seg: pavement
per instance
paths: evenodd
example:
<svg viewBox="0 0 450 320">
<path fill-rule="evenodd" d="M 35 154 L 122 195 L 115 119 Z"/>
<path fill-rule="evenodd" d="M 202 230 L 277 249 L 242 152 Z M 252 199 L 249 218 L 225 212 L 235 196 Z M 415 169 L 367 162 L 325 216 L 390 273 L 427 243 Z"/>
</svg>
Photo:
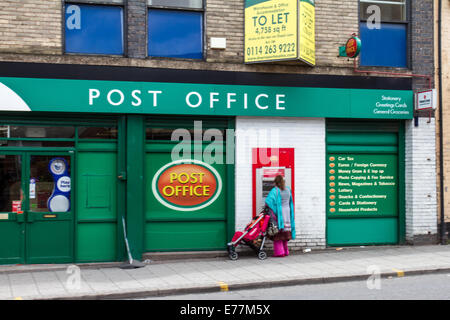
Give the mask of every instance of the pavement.
<svg viewBox="0 0 450 320">
<path fill-rule="evenodd" d="M 370 280 L 373 276 L 386 277 L 401 277 L 411 275 L 450 272 L 450 246 L 432 245 L 434 246 L 397 246 L 320 249 L 305 253 L 301 251 L 282 258 L 269 257 L 265 260 L 260 260 L 254 255 L 241 256 L 237 261 L 232 261 L 225 257 L 190 258 L 148 261 L 143 268 L 131 269 L 121 269 L 119 263 L 103 264 L 58 265 L 16 265 L 0 266 L 0 300 L 95 299 L 121 299 L 194 293 L 199 293 L 270 287 L 358 280 Z"/>
</svg>

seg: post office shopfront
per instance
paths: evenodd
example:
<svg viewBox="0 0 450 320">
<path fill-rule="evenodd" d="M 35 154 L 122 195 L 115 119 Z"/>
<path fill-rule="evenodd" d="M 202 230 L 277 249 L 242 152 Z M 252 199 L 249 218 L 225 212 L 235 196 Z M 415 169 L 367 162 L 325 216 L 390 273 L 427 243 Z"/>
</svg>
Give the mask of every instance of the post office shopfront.
<svg viewBox="0 0 450 320">
<path fill-rule="evenodd" d="M 410 79 L 292 75 L 88 66 L 3 63 L 0 88 L 0 264 L 117 261 L 124 259 L 125 250 L 122 220 L 126 222 L 128 237 L 134 257 L 140 259 L 145 252 L 224 250 L 236 230 L 244 227 L 261 205 L 260 187 L 275 172 L 289 172 L 295 192 L 296 222 L 300 230 L 298 241 L 310 233 L 319 232 L 326 245 L 395 244 L 405 241 L 404 167 L 405 151 L 405 121 L 412 119 L 412 95 Z M 259 169 L 275 169 L 265 175 L 252 170 L 251 158 L 258 149 L 290 150 L 292 165 L 288 171 L 277 171 L 281 164 L 275 156 Z M 269 130 L 266 141 L 258 134 L 252 138 L 252 131 Z M 313 222 L 321 220 L 326 227 L 318 231 Z"/>
</svg>

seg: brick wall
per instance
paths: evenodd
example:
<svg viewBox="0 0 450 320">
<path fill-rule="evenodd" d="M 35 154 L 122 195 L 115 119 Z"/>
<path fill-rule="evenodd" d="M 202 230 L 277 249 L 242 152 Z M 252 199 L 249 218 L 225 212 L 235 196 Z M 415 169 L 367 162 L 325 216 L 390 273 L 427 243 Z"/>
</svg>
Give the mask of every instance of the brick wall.
<svg viewBox="0 0 450 320">
<path fill-rule="evenodd" d="M 242 230 L 251 219 L 252 215 L 252 177 L 251 154 L 252 148 L 266 148 L 270 147 L 279 148 L 295 148 L 295 221 L 297 238 L 289 243 L 292 248 L 315 247 L 322 247 L 326 246 L 325 193 L 325 119 L 299 119 L 277 118 L 277 122 L 270 118 L 257 118 L 237 117 L 236 122 L 236 164 L 235 168 L 236 184 L 235 194 L 236 198 L 236 230 Z"/>
<path fill-rule="evenodd" d="M 434 0 L 411 0 L 411 21 L 410 31 L 412 72 L 418 74 L 434 75 L 434 22 L 433 17 L 434 13 L 433 9 L 434 5 Z M 428 88 L 428 83 L 426 79 L 416 79 L 413 82 L 413 89 L 416 90 Z"/>
<path fill-rule="evenodd" d="M 62 54 L 62 9 L 60 0 L 50 0 L 46 1 L 34 0 L 2 0 L 0 4 L 0 52 L 6 52 L 34 54 Z"/>
<path fill-rule="evenodd" d="M 406 241 L 416 244 L 425 242 L 434 244 L 437 240 L 437 224 L 436 177 L 436 151 L 434 142 L 435 136 L 435 120 L 433 117 L 428 124 L 429 119 L 425 118 L 419 118 L 419 124 L 416 128 L 413 121 L 407 121 L 405 125 L 405 134 L 406 138 L 405 145 L 405 189 L 406 197 L 405 201 L 406 217 Z"/>
<path fill-rule="evenodd" d="M 312 68 L 299 63 L 293 64 L 259 64 L 243 65 L 244 37 L 244 0 L 207 0 L 205 14 L 205 46 L 206 52 L 205 61 L 153 59 L 146 59 L 147 28 L 146 26 L 147 12 L 146 0 L 129 0 L 125 17 L 128 27 L 126 41 L 129 57 L 109 57 L 78 55 L 69 55 L 51 56 L 55 54 L 62 54 L 62 34 L 63 18 L 61 0 L 42 1 L 32 0 L 19 1 L 7 0 L 0 3 L 0 34 L 3 38 L 0 45 L 0 61 L 22 61 L 33 62 L 128 66 L 191 69 L 294 73 L 314 73 L 346 75 L 352 73 L 350 59 L 338 58 L 338 47 L 344 45 L 351 33 L 358 32 L 358 0 L 345 0 L 341 1 L 321 0 L 316 2 L 316 52 L 317 66 Z M 228 47 L 224 50 L 210 49 L 210 37 L 226 37 Z"/>
</svg>

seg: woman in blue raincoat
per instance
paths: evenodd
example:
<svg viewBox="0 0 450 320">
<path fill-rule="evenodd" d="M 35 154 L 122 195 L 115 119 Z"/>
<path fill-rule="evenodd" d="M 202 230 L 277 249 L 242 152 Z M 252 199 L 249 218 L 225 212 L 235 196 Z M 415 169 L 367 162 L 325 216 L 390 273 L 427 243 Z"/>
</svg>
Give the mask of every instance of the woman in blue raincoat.
<svg viewBox="0 0 450 320">
<path fill-rule="evenodd" d="M 265 201 L 266 205 L 273 211 L 277 219 L 279 232 L 273 237 L 274 249 L 274 257 L 281 257 L 289 255 L 288 245 L 288 241 L 295 238 L 295 220 L 292 192 L 290 188 L 285 185 L 285 181 L 283 176 L 279 175 L 274 179 L 275 186 L 269 193 Z"/>
</svg>

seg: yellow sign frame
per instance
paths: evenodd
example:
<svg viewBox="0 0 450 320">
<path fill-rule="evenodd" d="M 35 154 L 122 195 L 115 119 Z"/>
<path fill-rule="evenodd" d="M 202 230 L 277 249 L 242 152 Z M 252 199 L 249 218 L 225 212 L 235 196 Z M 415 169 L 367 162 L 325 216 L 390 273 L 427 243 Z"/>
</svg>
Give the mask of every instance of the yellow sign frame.
<svg viewBox="0 0 450 320">
<path fill-rule="evenodd" d="M 311 66 L 315 66 L 315 11 L 314 0 L 246 0 L 245 5 L 245 37 L 244 61 L 246 64 L 282 61 L 302 61 Z"/>
</svg>

